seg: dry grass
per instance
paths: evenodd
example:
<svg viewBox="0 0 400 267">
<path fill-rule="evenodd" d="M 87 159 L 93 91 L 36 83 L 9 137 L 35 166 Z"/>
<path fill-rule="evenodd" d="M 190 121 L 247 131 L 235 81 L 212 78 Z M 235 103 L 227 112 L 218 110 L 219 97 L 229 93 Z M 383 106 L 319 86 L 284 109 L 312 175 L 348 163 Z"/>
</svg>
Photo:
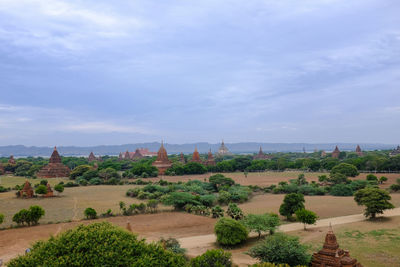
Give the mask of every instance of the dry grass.
<svg viewBox="0 0 400 267">
<path fill-rule="evenodd" d="M 10 175 L 2 175 L 4 176 L 0 176 L 0 185 L 6 188 L 10 187 L 12 188 L 16 186 L 16 185 L 20 185 L 24 184 L 27 179 L 32 185 L 40 183 L 40 181 L 43 179 L 37 178 L 36 179 L 23 177 Z M 65 183 L 70 181 L 72 181 L 66 178 L 48 178 L 46 179 L 50 184 L 52 187 L 62 181 Z"/>
</svg>

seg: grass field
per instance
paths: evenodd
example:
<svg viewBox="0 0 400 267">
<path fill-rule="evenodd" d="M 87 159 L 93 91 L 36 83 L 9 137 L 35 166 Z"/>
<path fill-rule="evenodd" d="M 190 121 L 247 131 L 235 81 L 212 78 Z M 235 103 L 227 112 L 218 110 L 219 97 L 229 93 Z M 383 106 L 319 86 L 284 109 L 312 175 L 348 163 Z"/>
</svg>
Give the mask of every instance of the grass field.
<svg viewBox="0 0 400 267">
<path fill-rule="evenodd" d="M 12 188 L 17 185 L 21 185 L 25 183 L 26 179 L 27 180 L 33 185 L 39 183 L 43 179 L 38 178 L 32 179 L 34 178 L 29 178 L 17 176 L 7 175 L 2 175 L 4 176 L 0 176 L 0 185 L 6 188 L 12 187 L 10 188 Z M 62 181 L 65 183 L 72 180 L 70 180 L 66 178 L 47 178 L 49 179 L 45 179 L 51 184 L 49 185 L 53 186 L 57 184 Z"/>
</svg>

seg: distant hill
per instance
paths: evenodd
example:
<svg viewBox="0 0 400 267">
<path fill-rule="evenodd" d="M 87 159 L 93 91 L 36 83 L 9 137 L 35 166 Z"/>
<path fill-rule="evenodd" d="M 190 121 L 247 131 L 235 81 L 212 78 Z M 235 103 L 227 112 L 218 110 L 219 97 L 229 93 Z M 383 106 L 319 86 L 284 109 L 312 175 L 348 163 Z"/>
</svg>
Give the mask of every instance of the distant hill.
<svg viewBox="0 0 400 267">
<path fill-rule="evenodd" d="M 261 145 L 264 152 L 302 152 L 304 148 L 307 152 L 311 152 L 315 150 L 324 150 L 331 153 L 337 144 L 341 151 L 354 151 L 357 145 L 354 143 L 322 143 L 318 144 L 298 143 L 267 143 L 245 142 L 239 143 L 225 143 L 229 150 L 234 153 L 239 154 L 257 153 Z M 116 155 L 127 150 L 132 151 L 142 147 L 147 148 L 151 151 L 158 151 L 160 144 L 159 142 L 154 142 L 150 143 L 143 143 L 116 145 L 107 145 L 87 147 L 67 146 L 61 146 L 57 147 L 58 151 L 65 156 L 87 156 L 92 152 L 98 155 Z M 42 147 L 18 145 L 12 145 L 8 146 L 0 146 L 0 157 L 7 157 L 12 154 L 17 157 L 38 156 L 49 157 L 53 151 L 53 147 Z M 213 144 L 202 142 L 201 143 L 183 144 L 164 144 L 169 154 L 186 153 L 192 153 L 197 145 L 199 153 L 206 153 L 210 148 L 214 154 L 218 149 L 220 144 Z M 387 150 L 392 149 L 397 145 L 383 144 L 359 143 L 361 149 L 369 151 L 374 150 Z"/>
</svg>

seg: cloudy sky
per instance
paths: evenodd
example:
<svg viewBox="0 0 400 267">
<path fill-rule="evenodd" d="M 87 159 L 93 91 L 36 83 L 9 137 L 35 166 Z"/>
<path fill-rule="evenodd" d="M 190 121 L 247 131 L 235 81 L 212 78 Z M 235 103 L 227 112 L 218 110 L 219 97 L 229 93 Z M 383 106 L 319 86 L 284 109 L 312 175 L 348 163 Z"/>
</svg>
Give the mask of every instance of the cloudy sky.
<svg viewBox="0 0 400 267">
<path fill-rule="evenodd" d="M 396 0 L 255 0 L 251 1 L 233 0 L 130 1 L 18 0 L 0 0 L 0 145 L 18 144 L 31 145 L 83 145 L 118 144 L 165 140 L 170 143 L 182 143 L 202 141 L 217 143 L 223 138 L 227 142 L 255 141 L 266 142 L 364 142 L 398 144 L 400 140 L 400 2 Z"/>
</svg>

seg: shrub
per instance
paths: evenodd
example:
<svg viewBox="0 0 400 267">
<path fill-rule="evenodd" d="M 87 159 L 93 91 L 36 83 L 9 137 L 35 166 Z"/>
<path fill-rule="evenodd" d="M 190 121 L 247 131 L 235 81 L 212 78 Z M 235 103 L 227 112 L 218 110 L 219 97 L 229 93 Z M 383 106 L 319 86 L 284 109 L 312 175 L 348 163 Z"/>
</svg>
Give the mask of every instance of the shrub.
<svg viewBox="0 0 400 267">
<path fill-rule="evenodd" d="M 267 213 L 265 214 L 249 214 L 244 218 L 243 223 L 247 228 L 249 231 L 253 231 L 257 233 L 258 233 L 258 237 L 260 238 L 262 232 L 267 232 L 267 231 L 271 234 L 273 234 L 278 226 L 279 226 L 280 222 L 278 215 L 273 213 Z"/>
<path fill-rule="evenodd" d="M 90 179 L 89 182 L 90 185 L 99 185 L 103 183 L 101 179 L 97 177 Z"/>
<path fill-rule="evenodd" d="M 291 193 L 286 195 L 280 207 L 279 212 L 282 216 L 286 216 L 288 220 L 290 220 L 292 216 L 297 210 L 302 209 L 304 208 L 304 204 L 305 200 L 304 199 L 304 195 L 295 193 Z"/>
<path fill-rule="evenodd" d="M 372 174 L 368 174 L 366 177 L 366 180 L 369 181 L 378 181 L 378 180 L 377 176 L 376 176 Z"/>
<path fill-rule="evenodd" d="M 200 196 L 200 201 L 204 206 L 208 207 L 212 207 L 216 201 L 216 197 L 214 195 L 208 194 L 210 195 L 206 195 Z"/>
<path fill-rule="evenodd" d="M 388 178 L 384 176 L 383 176 L 379 178 L 379 183 L 382 184 L 388 180 Z"/>
<path fill-rule="evenodd" d="M 4 221 L 4 214 L 1 214 L 0 212 L 0 223 L 1 225 Z"/>
<path fill-rule="evenodd" d="M 43 195 L 47 193 L 47 187 L 44 185 L 40 185 L 35 189 L 35 193 L 38 194 L 39 194 Z"/>
<path fill-rule="evenodd" d="M 45 213 L 44 209 L 42 207 L 38 206 L 32 206 L 28 209 L 30 210 L 23 209 L 18 212 L 13 216 L 12 221 L 16 222 L 19 225 L 24 225 L 26 222 L 29 227 L 31 224 L 36 225 L 40 219 Z"/>
<path fill-rule="evenodd" d="M 171 192 L 170 194 L 166 195 L 165 196 L 162 201 L 164 202 L 162 203 L 166 205 L 170 205 L 174 206 L 174 208 L 178 210 L 182 210 L 183 209 L 185 205 L 189 204 L 196 205 L 200 205 L 200 203 L 196 198 L 196 197 L 189 193 L 185 192 Z"/>
<path fill-rule="evenodd" d="M 333 174 L 338 173 L 345 175 L 347 177 L 354 177 L 358 175 L 359 175 L 359 173 L 356 166 L 346 163 L 340 163 L 340 164 L 332 168 L 331 172 L 329 173 Z"/>
<path fill-rule="evenodd" d="M 35 243 L 30 253 L 11 260 L 7 265 L 11 267 L 24 266 L 173 266 L 171 267 L 185 266 L 185 260 L 183 256 L 166 250 L 158 244 L 148 244 L 143 240 L 138 240 L 137 236 L 121 228 L 106 222 L 81 225 L 76 228 L 69 230 L 55 237 L 51 237 L 48 241 L 40 241 Z"/>
<path fill-rule="evenodd" d="M 58 193 L 62 193 L 64 190 L 64 186 L 61 184 L 57 184 L 54 188 L 54 190 L 58 192 Z"/>
<path fill-rule="evenodd" d="M 239 222 L 235 220 L 228 218 L 220 218 L 216 224 L 215 223 L 214 231 L 217 237 L 217 242 L 222 245 L 229 246 L 233 246 L 242 243 L 247 239 L 248 233 L 247 229 Z"/>
<path fill-rule="evenodd" d="M 328 179 L 329 182 L 333 184 L 349 183 L 349 180 L 346 175 L 345 175 L 341 173 L 331 173 L 329 178 Z"/>
<path fill-rule="evenodd" d="M 147 202 L 147 206 L 151 213 L 157 212 L 158 202 L 159 204 L 158 200 L 152 199 Z"/>
<path fill-rule="evenodd" d="M 187 174 L 203 174 L 207 172 L 207 168 L 202 164 L 197 162 L 190 162 L 186 164 L 185 164 L 183 168 L 184 168 L 184 173 Z"/>
<path fill-rule="evenodd" d="M 87 219 L 96 219 L 97 217 L 97 212 L 92 208 L 89 207 L 85 209 L 84 214 Z"/>
<path fill-rule="evenodd" d="M 224 211 L 221 207 L 217 205 L 218 206 L 216 206 L 211 209 L 212 217 L 215 218 L 219 218 L 224 216 Z"/>
<path fill-rule="evenodd" d="M 214 249 L 212 250 L 208 250 L 203 254 L 194 258 L 190 261 L 190 267 L 228 267 L 232 266 L 231 255 L 232 254 L 221 249 Z"/>
<path fill-rule="evenodd" d="M 28 210 L 24 209 L 23 209 L 13 215 L 12 221 L 18 224 L 19 225 L 23 225 L 26 221 L 30 226 L 30 222 L 28 218 Z"/>
<path fill-rule="evenodd" d="M 315 224 L 318 218 L 318 216 L 314 212 L 304 209 L 300 209 L 295 212 L 296 216 L 296 219 L 304 224 L 304 230 L 306 230 L 306 225 L 309 224 Z"/>
<path fill-rule="evenodd" d="M 400 185 L 398 184 L 393 184 L 390 186 L 390 190 L 395 192 L 400 191 Z"/>
<path fill-rule="evenodd" d="M 231 194 L 229 192 L 221 190 L 218 195 L 218 202 L 221 204 L 228 204 L 231 200 Z"/>
<path fill-rule="evenodd" d="M 234 203 L 230 203 L 227 210 L 227 215 L 231 217 L 233 219 L 237 220 L 241 220 L 243 217 L 244 216 L 242 210 Z"/>
<path fill-rule="evenodd" d="M 225 176 L 221 174 L 216 174 L 214 175 L 209 177 L 209 181 L 214 187 L 218 192 L 220 188 L 221 187 L 229 187 L 235 184 L 234 180 Z"/>
<path fill-rule="evenodd" d="M 330 192 L 331 195 L 336 196 L 352 196 L 353 194 L 354 193 L 352 188 L 351 185 L 341 184 L 337 184 L 333 186 L 332 185 Z"/>
<path fill-rule="evenodd" d="M 92 169 L 92 166 L 88 165 L 80 165 L 73 169 L 70 173 L 70 178 L 72 179 L 76 179 L 76 178 L 81 176 L 87 171 Z"/>
<path fill-rule="evenodd" d="M 375 218 L 377 214 L 382 214 L 384 210 L 389 209 L 393 209 L 394 207 L 392 203 L 390 203 L 391 197 L 387 191 L 377 188 L 373 188 L 369 187 L 371 188 L 367 188 L 359 190 L 354 194 L 354 198 L 358 205 L 362 205 L 366 206 L 364 214 L 367 217 Z"/>
<path fill-rule="evenodd" d="M 159 242 L 160 242 L 163 248 L 177 254 L 184 254 L 186 250 L 187 249 L 182 248 L 179 243 L 177 239 L 173 238 L 169 238 L 167 239 L 161 238 Z"/>
<path fill-rule="evenodd" d="M 302 265 L 308 265 L 312 256 L 307 253 L 307 246 L 300 244 L 298 237 L 291 236 L 281 233 L 277 233 L 267 237 L 257 245 L 251 248 L 248 254 L 252 257 L 259 259 L 262 262 L 268 262 L 278 264 L 287 264 L 291 266 Z"/>
</svg>

